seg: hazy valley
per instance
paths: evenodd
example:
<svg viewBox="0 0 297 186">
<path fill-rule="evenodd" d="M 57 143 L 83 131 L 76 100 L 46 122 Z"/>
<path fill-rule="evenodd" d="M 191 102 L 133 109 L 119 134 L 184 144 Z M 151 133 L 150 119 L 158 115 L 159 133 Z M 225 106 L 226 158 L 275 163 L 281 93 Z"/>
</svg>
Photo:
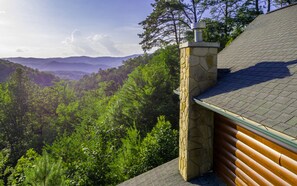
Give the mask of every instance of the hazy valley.
<svg viewBox="0 0 297 186">
<path fill-rule="evenodd" d="M 62 79 L 78 80 L 82 78 L 84 75 L 88 75 L 92 73 L 95 73 L 99 71 L 99 69 L 105 70 L 109 68 L 113 68 L 122 65 L 123 61 L 127 60 L 131 58 L 139 56 L 138 54 L 122 57 L 95 57 L 79 56 L 75 57 L 57 58 L 27 58 L 21 57 L 5 58 L 5 60 L 15 63 L 41 71 L 48 72 L 57 76 Z"/>
</svg>

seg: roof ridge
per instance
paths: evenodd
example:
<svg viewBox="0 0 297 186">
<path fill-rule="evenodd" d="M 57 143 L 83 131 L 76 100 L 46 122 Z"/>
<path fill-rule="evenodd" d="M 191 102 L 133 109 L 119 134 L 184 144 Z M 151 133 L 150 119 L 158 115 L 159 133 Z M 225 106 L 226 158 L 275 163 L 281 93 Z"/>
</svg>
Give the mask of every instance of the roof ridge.
<svg viewBox="0 0 297 186">
<path fill-rule="evenodd" d="M 273 10 L 265 14 L 265 15 L 273 13 L 278 11 L 281 10 L 285 9 L 289 7 L 297 5 L 297 1 L 296 3 L 293 3 L 283 7 Z"/>
</svg>

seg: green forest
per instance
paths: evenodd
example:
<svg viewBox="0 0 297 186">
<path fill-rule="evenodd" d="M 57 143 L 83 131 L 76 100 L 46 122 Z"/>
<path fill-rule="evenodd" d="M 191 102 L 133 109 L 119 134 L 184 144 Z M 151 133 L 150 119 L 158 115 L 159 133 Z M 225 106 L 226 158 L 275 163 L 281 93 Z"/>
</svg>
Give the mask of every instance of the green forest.
<svg viewBox="0 0 297 186">
<path fill-rule="evenodd" d="M 148 50 L 155 46 L 160 48 L 153 53 L 144 55 L 125 61 L 121 67 L 103 70 L 85 77 L 78 81 L 68 81 L 57 78 L 52 75 L 8 62 L 4 60 L 0 60 L 0 185 L 115 185 L 173 159 L 178 156 L 178 137 L 179 97 L 172 91 L 179 87 L 179 53 L 178 44 L 185 41 L 191 41 L 193 34 L 189 27 L 191 23 L 203 19 L 206 23 L 206 28 L 203 32 L 204 41 L 217 41 L 221 43 L 221 49 L 233 41 L 256 16 L 270 10 L 270 6 L 258 0 L 248 1 L 166 1 L 156 0 L 152 5 L 153 11 L 145 20 L 139 23 L 144 32 L 138 35 L 142 40 L 140 44 L 144 50 Z M 267 1 L 275 6 L 293 3 L 289 2 Z M 200 18 L 206 10 L 210 11 L 211 18 Z M 215 11 L 222 8 L 222 12 Z"/>
<path fill-rule="evenodd" d="M 0 85 L 0 128 L 1 132 L 0 141 L 0 172 L 1 184 L 14 185 L 40 185 L 44 182 L 48 185 L 113 185 L 146 171 L 158 165 L 166 162 L 177 156 L 178 140 L 177 124 L 178 114 L 178 97 L 172 92 L 178 85 L 178 51 L 170 47 L 158 51 L 151 55 L 145 55 L 126 61 L 121 67 L 98 72 L 77 82 L 57 80 L 50 86 L 42 86 L 37 84 L 28 77 L 28 71 L 18 67 L 15 72 L 11 74 L 8 80 Z"/>
</svg>

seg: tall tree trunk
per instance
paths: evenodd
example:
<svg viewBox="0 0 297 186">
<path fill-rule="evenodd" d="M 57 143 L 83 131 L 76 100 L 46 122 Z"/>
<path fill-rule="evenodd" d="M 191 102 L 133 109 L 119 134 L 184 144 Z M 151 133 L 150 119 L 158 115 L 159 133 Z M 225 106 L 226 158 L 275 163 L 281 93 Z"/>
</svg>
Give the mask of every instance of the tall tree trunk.
<svg viewBox="0 0 297 186">
<path fill-rule="evenodd" d="M 194 17 L 194 22 L 195 24 L 198 20 L 197 19 L 197 13 L 195 0 L 192 0 L 193 11 Z"/>
<path fill-rule="evenodd" d="M 267 0 L 267 12 L 270 12 L 271 4 L 271 0 Z"/>
<path fill-rule="evenodd" d="M 224 17 L 225 21 L 224 19 L 225 23 L 224 24 L 224 28 L 225 38 L 227 36 L 228 32 L 228 21 L 229 17 L 227 16 L 229 16 L 228 7 L 228 1 L 225 1 L 225 8 Z"/>
<path fill-rule="evenodd" d="M 259 8 L 259 0 L 255 0 L 255 6 L 257 15 L 261 14 L 260 13 Z"/>
<path fill-rule="evenodd" d="M 179 41 L 178 32 L 176 23 L 175 16 L 173 11 L 169 12 L 171 13 L 173 23 L 174 31 L 175 38 L 177 46 L 179 47 L 180 42 Z"/>
</svg>

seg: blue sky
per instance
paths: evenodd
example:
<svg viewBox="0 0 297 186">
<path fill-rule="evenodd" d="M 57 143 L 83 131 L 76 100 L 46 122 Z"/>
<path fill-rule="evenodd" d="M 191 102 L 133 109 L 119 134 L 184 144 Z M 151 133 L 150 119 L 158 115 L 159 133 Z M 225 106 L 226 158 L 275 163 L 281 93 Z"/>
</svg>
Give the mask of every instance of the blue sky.
<svg viewBox="0 0 297 186">
<path fill-rule="evenodd" d="M 146 18 L 152 10 L 150 4 L 154 0 L 56 0 L 0 0 L 0 58 L 20 56 L 29 57 L 55 57 L 78 56 L 84 55 L 91 56 L 122 56 L 139 53 L 143 53 L 139 44 L 140 40 L 136 34 L 143 32 L 138 23 Z"/>
</svg>

